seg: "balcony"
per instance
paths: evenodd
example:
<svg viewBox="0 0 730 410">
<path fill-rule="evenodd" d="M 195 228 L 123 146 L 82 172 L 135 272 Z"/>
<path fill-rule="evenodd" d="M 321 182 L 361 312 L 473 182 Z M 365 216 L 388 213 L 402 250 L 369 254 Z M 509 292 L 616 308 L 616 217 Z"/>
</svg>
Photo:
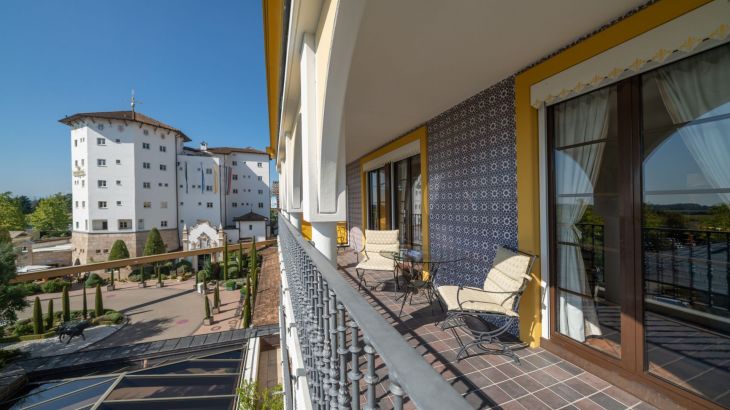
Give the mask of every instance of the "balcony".
<svg viewBox="0 0 730 410">
<path fill-rule="evenodd" d="M 437 304 L 430 306 L 424 295 L 416 295 L 406 304 L 402 316 L 398 316 L 402 302 L 392 288 L 392 273 L 367 273 L 376 281 L 381 278 L 386 285 L 358 291 L 355 272 L 356 254 L 349 250 L 339 253 L 336 269 L 283 218 L 279 218 L 280 244 L 284 290 L 282 324 L 284 338 L 290 338 L 288 352 L 294 352 L 291 363 L 293 367 L 284 371 L 298 376 L 294 383 L 285 387 L 291 401 L 310 400 L 314 408 L 335 407 L 398 408 L 572 408 L 652 408 L 621 389 L 541 348 L 517 350 L 521 366 L 502 356 L 482 354 L 457 361 L 458 343 L 455 335 L 436 326 L 444 316 Z M 285 358 L 285 367 L 291 361 Z"/>
</svg>

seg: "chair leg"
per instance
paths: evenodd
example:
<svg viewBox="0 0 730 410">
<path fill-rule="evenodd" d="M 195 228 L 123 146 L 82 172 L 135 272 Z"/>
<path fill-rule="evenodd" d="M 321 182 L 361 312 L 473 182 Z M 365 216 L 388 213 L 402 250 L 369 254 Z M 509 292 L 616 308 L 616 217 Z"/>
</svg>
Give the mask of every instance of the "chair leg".
<svg viewBox="0 0 730 410">
<path fill-rule="evenodd" d="M 358 291 L 362 290 L 363 286 L 366 287 L 368 286 L 364 277 L 364 270 L 360 269 L 356 269 L 356 275 L 358 279 Z"/>
<path fill-rule="evenodd" d="M 406 302 L 406 300 L 408 297 L 408 291 L 406 290 L 403 296 L 403 300 L 402 302 L 400 311 L 398 317 L 400 318 Z"/>
</svg>

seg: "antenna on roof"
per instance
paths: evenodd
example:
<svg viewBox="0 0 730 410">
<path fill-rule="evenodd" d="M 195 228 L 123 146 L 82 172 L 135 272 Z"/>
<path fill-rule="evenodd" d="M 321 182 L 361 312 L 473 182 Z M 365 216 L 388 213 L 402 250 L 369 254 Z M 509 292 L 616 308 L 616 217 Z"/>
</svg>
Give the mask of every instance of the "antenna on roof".
<svg viewBox="0 0 730 410">
<path fill-rule="evenodd" d="M 142 104 L 142 102 L 140 101 L 136 101 L 135 98 L 135 90 L 133 89 L 131 89 L 131 102 L 130 102 L 132 114 L 133 114 L 133 119 L 135 119 L 135 107 L 137 103 Z"/>
</svg>

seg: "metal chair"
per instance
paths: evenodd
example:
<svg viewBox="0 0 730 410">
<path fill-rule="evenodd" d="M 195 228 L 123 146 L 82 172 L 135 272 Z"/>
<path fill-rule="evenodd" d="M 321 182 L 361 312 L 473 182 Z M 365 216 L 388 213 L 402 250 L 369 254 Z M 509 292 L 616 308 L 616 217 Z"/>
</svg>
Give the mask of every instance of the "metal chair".
<svg viewBox="0 0 730 410">
<path fill-rule="evenodd" d="M 400 246 L 398 238 L 399 230 L 393 230 L 381 231 L 377 230 L 365 230 L 365 242 L 363 248 L 358 252 L 362 254 L 362 258 L 356 266 L 355 269 L 358 280 L 358 289 L 362 289 L 363 286 L 367 286 L 365 275 L 365 271 L 383 271 L 392 272 L 397 285 L 397 279 L 395 275 L 395 264 L 394 260 L 386 258 L 379 253 L 382 251 L 399 252 Z"/>
<path fill-rule="evenodd" d="M 518 318 L 517 308 L 521 297 L 532 278 L 530 275 L 536 256 L 509 250 L 503 247 L 498 247 L 492 267 L 488 272 L 482 289 L 457 285 L 437 286 L 437 294 L 447 307 L 447 316 L 441 324 L 442 331 L 450 328 L 462 348 L 457 355 L 457 360 L 467 357 L 469 347 L 476 347 L 485 353 L 502 354 L 511 357 L 518 365 L 519 361 L 512 348 L 499 339 L 515 322 Z M 462 328 L 473 336 L 472 342 L 464 344 L 457 332 L 456 328 Z M 494 326 L 484 318 L 502 319 L 503 324 Z"/>
</svg>

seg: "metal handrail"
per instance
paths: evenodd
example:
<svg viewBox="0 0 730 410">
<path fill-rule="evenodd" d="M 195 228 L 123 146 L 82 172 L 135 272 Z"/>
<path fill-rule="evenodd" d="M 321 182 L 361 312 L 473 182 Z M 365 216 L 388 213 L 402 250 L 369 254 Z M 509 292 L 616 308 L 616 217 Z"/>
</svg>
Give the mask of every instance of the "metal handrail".
<svg viewBox="0 0 730 410">
<path fill-rule="evenodd" d="M 307 332 L 299 332 L 302 344 L 310 346 L 310 353 L 309 372 L 316 376 L 323 366 L 319 358 L 324 357 L 331 352 L 326 341 L 322 343 L 322 337 L 328 340 L 328 332 L 336 334 L 345 327 L 339 325 L 335 331 L 326 322 L 334 323 L 332 316 L 339 313 L 326 308 L 326 301 L 333 302 L 329 295 L 322 299 L 330 290 L 337 303 L 343 305 L 350 319 L 351 339 L 355 344 L 348 349 L 352 354 L 352 363 L 357 363 L 357 355 L 360 351 L 357 334 L 359 328 L 364 337 L 367 360 L 367 372 L 364 376 L 368 389 L 367 395 L 368 405 L 375 405 L 374 385 L 378 382 L 374 369 L 374 353 L 378 354 L 387 367 L 391 393 L 396 409 L 401 407 L 404 394 L 419 408 L 460 409 L 472 408 L 464 398 L 436 372 L 370 304 L 351 286 L 322 254 L 299 234 L 292 224 L 279 216 L 279 234 L 286 265 L 288 252 L 298 252 L 290 247 L 290 239 L 303 252 L 304 260 L 297 261 L 302 266 L 314 268 L 314 273 L 299 272 L 305 274 L 309 281 L 305 286 L 309 295 L 314 295 L 314 299 L 302 301 L 309 312 L 299 312 L 305 323 L 297 323 L 298 328 L 309 325 L 315 329 L 311 332 L 318 341 L 307 340 Z M 351 390 L 359 395 L 359 389 L 351 384 L 358 383 L 361 376 L 358 368 L 350 368 Z M 314 391 L 312 397 L 323 397 L 317 404 L 324 407 L 322 400 L 327 401 L 328 393 L 321 393 L 324 388 Z M 292 271 L 295 266 L 285 266 L 287 276 L 292 278 L 290 286 L 299 280 Z M 351 407 L 359 408 L 359 397 L 353 397 Z M 328 379 L 326 372 L 319 385 L 337 381 Z M 327 363 L 334 366 L 331 361 L 325 360 L 325 369 Z M 343 353 L 343 345 L 336 350 Z M 319 384 L 315 379 L 314 387 Z M 313 283 L 317 289 L 312 290 Z"/>
<path fill-rule="evenodd" d="M 155 262 L 166 261 L 199 255 L 207 254 L 220 253 L 224 250 L 223 246 L 184 251 L 172 252 L 148 256 L 135 257 L 110 261 L 56 268 L 49 269 L 21 274 L 12 279 L 10 283 L 15 283 L 26 282 L 41 279 L 46 279 L 109 269 L 124 268 L 130 266 L 149 264 Z M 266 241 L 256 242 L 257 249 L 274 244 L 276 240 L 268 240 Z M 252 242 L 242 244 L 243 250 L 248 250 L 252 247 Z M 232 250 L 238 249 L 238 244 L 229 244 L 227 249 Z"/>
</svg>

